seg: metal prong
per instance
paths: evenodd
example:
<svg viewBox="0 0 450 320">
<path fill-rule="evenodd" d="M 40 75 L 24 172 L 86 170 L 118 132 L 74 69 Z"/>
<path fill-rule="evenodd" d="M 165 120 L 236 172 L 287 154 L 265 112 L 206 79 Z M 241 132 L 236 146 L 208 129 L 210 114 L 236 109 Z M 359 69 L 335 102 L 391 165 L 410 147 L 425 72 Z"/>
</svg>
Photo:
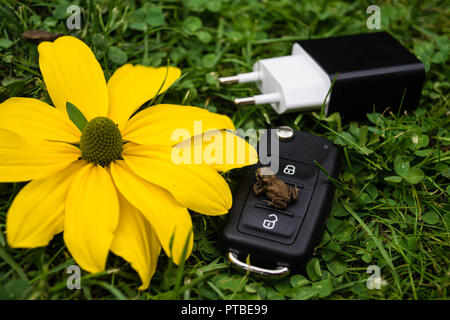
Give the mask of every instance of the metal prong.
<svg viewBox="0 0 450 320">
<path fill-rule="evenodd" d="M 261 73 L 257 71 L 253 71 L 253 72 L 238 74 L 233 76 L 225 77 L 221 77 L 219 78 L 219 82 L 223 85 L 233 84 L 238 83 L 244 83 L 260 81 L 261 79 Z"/>
<path fill-rule="evenodd" d="M 227 85 L 237 83 L 239 82 L 239 80 L 238 76 L 231 76 L 227 77 L 221 77 L 220 76 L 219 81 L 221 85 Z"/>
<path fill-rule="evenodd" d="M 255 101 L 254 97 L 248 97 L 244 98 L 238 98 L 234 99 L 234 103 L 239 106 L 252 105 L 256 104 L 255 103 Z"/>
</svg>

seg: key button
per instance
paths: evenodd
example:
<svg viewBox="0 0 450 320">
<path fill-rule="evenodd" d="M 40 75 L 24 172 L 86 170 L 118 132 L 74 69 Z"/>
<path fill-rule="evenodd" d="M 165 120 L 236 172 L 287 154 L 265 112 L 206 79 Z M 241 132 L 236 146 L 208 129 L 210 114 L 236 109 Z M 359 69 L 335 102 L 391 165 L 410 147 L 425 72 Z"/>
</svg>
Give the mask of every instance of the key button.
<svg viewBox="0 0 450 320">
<path fill-rule="evenodd" d="M 294 175 L 295 173 L 296 167 L 294 165 L 290 164 L 289 164 L 285 166 L 283 170 L 283 173 L 287 175 Z"/>
<path fill-rule="evenodd" d="M 282 178 L 286 178 L 296 184 L 308 188 L 313 189 L 316 181 L 317 176 L 319 172 L 318 168 L 310 165 L 299 163 L 294 161 L 290 161 L 282 158 L 280 158 L 278 174 L 277 175 Z"/>
<path fill-rule="evenodd" d="M 240 226 L 243 231 L 249 229 L 263 235 L 272 236 L 278 238 L 283 238 L 282 242 L 286 242 L 286 240 L 292 238 L 297 232 L 301 222 L 301 218 L 293 217 L 269 210 L 260 209 L 260 210 L 245 213 L 241 218 Z"/>
</svg>

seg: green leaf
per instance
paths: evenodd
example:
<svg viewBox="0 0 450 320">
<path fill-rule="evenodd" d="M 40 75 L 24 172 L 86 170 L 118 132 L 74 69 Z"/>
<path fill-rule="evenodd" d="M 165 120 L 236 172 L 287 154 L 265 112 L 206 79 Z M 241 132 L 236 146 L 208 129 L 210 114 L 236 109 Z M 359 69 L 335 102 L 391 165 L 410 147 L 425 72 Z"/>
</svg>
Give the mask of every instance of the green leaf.
<svg viewBox="0 0 450 320">
<path fill-rule="evenodd" d="M 325 116 L 325 114 L 321 108 L 320 112 L 313 112 L 312 115 L 316 118 L 321 121 L 326 121 L 331 128 L 338 131 L 338 132 L 342 131 L 341 122 L 341 118 L 339 112 L 332 113 L 331 115 L 327 116 Z"/>
<path fill-rule="evenodd" d="M 318 280 L 322 278 L 322 271 L 320 265 L 319 259 L 317 258 L 313 258 L 307 263 L 307 267 L 306 270 L 309 278 L 314 281 Z"/>
<path fill-rule="evenodd" d="M 67 18 L 68 17 L 67 6 L 66 4 L 60 4 L 55 7 L 56 8 L 52 11 L 52 15 L 55 19 L 59 20 L 63 20 Z"/>
<path fill-rule="evenodd" d="M 219 12 L 221 9 L 221 1 L 219 0 L 209 0 L 206 6 L 209 11 L 214 12 Z"/>
<path fill-rule="evenodd" d="M 153 6 L 149 3 L 145 3 L 142 7 L 137 10 L 131 12 L 127 17 L 130 29 L 141 31 L 146 31 L 150 27 L 157 27 L 161 26 L 165 24 L 165 20 L 162 8 Z"/>
<path fill-rule="evenodd" d="M 0 41 L 0 48 L 6 49 L 10 47 L 11 45 L 12 47 L 13 42 L 5 38 L 1 38 Z"/>
<path fill-rule="evenodd" d="M 4 87 L 1 89 L 6 89 L 8 92 L 10 96 L 16 96 L 20 94 L 23 91 L 26 84 L 24 80 L 12 78 L 4 78 L 1 83 Z"/>
<path fill-rule="evenodd" d="M 388 176 L 390 177 L 385 177 L 384 180 L 388 182 L 396 183 L 400 183 L 402 181 L 402 177 L 398 176 Z"/>
<path fill-rule="evenodd" d="M 315 287 L 310 286 L 306 286 L 301 288 L 295 292 L 295 298 L 293 299 L 300 300 L 306 300 L 311 298 L 315 296 L 319 293 L 318 289 Z"/>
<path fill-rule="evenodd" d="M 158 7 L 152 7 L 147 10 L 147 14 L 145 20 L 148 25 L 152 27 L 156 27 L 164 25 L 165 21 L 165 20 L 162 9 Z"/>
<path fill-rule="evenodd" d="M 297 274 L 290 277 L 290 283 L 293 288 L 299 288 L 304 286 L 310 283 L 311 282 L 302 275 Z"/>
<path fill-rule="evenodd" d="M 450 212 L 447 212 L 444 216 L 444 221 L 446 225 L 447 230 L 450 231 Z"/>
<path fill-rule="evenodd" d="M 198 31 L 196 35 L 199 40 L 203 43 L 209 43 L 212 39 L 212 37 L 210 33 L 205 31 Z"/>
<path fill-rule="evenodd" d="M 234 291 L 238 292 L 242 291 L 245 287 L 246 282 L 245 280 L 243 281 L 242 277 L 235 275 L 231 277 L 225 276 L 216 281 L 216 284 L 220 289 L 234 292 Z"/>
<path fill-rule="evenodd" d="M 438 47 L 440 51 L 445 52 L 450 52 L 450 41 L 447 35 L 443 35 L 435 38 L 437 47 Z"/>
<path fill-rule="evenodd" d="M 28 283 L 28 281 L 21 279 L 9 279 L 3 287 L 0 287 L 0 300 L 21 300 L 26 299 L 31 290 L 31 286 Z"/>
<path fill-rule="evenodd" d="M 408 174 L 410 166 L 409 162 L 403 162 L 400 156 L 397 156 L 394 161 L 394 169 L 397 174 L 402 177 Z"/>
<path fill-rule="evenodd" d="M 205 55 L 202 59 L 203 64 L 205 68 L 213 68 L 216 60 L 216 55 L 212 53 Z"/>
<path fill-rule="evenodd" d="M 385 127 L 384 119 L 380 113 L 369 113 L 366 115 L 370 122 L 377 126 Z"/>
<path fill-rule="evenodd" d="M 373 202 L 373 198 L 368 195 L 368 194 L 363 192 L 359 197 L 359 200 L 363 202 L 365 204 L 367 204 Z"/>
<path fill-rule="evenodd" d="M 48 28 L 55 27 L 58 22 L 59 21 L 51 17 L 48 17 L 44 20 L 43 25 L 44 23 L 44 27 Z"/>
<path fill-rule="evenodd" d="M 336 252 L 332 250 L 325 248 L 321 250 L 321 257 L 326 261 L 330 261 L 336 254 Z"/>
<path fill-rule="evenodd" d="M 420 157 L 426 157 L 432 154 L 435 151 L 432 149 L 421 149 L 423 150 L 418 150 L 414 152 L 414 154 Z"/>
<path fill-rule="evenodd" d="M 97 34 L 94 34 L 92 40 L 93 44 L 97 49 L 102 50 L 102 51 L 107 49 L 108 45 L 104 35 L 99 33 L 95 33 Z"/>
<path fill-rule="evenodd" d="M 377 188 L 374 184 L 370 183 L 366 188 L 367 192 L 372 198 L 374 200 L 379 196 L 379 192 Z"/>
<path fill-rule="evenodd" d="M 337 242 L 331 241 L 327 244 L 326 248 L 332 250 L 336 252 L 339 252 L 341 249 L 341 247 Z"/>
<path fill-rule="evenodd" d="M 321 298 L 326 297 L 330 295 L 331 294 L 333 290 L 332 286 L 332 282 L 331 279 L 327 279 L 314 283 L 313 282 L 312 288 L 317 290 L 320 299 Z"/>
<path fill-rule="evenodd" d="M 145 32 L 147 29 L 146 23 L 141 21 L 134 21 L 129 24 L 129 28 L 133 30 L 142 31 L 140 32 Z"/>
<path fill-rule="evenodd" d="M 414 50 L 414 52 L 422 62 L 428 62 L 431 58 L 433 54 L 434 50 L 434 46 L 429 42 L 423 41 L 418 41 L 414 46 L 413 52 Z"/>
<path fill-rule="evenodd" d="M 361 257 L 361 258 L 364 262 L 369 263 L 372 259 L 372 254 L 370 253 L 365 253 L 367 254 L 363 254 Z"/>
<path fill-rule="evenodd" d="M 446 62 L 448 58 L 448 54 L 442 51 L 439 51 L 434 54 L 431 59 L 431 62 L 438 64 L 444 63 Z"/>
<path fill-rule="evenodd" d="M 268 290 L 266 299 L 271 300 L 285 300 L 285 299 L 284 295 L 276 291 L 272 288 L 269 287 Z"/>
<path fill-rule="evenodd" d="M 411 184 L 416 184 L 420 182 L 424 177 L 424 171 L 419 168 L 410 168 L 408 175 L 404 176 L 405 180 Z"/>
<path fill-rule="evenodd" d="M 408 183 L 412 184 L 416 184 L 420 182 L 424 177 L 424 172 L 419 168 L 412 168 L 411 169 L 410 164 L 411 163 L 402 161 L 400 156 L 397 156 L 394 161 L 394 169 L 397 174 L 405 179 Z"/>
<path fill-rule="evenodd" d="M 205 9 L 207 2 L 208 4 L 208 0 L 188 0 L 184 2 L 185 6 L 190 9 L 197 12 L 201 12 Z"/>
<path fill-rule="evenodd" d="M 216 84 L 217 86 L 218 82 L 217 74 L 213 72 L 209 72 L 211 73 L 207 73 L 205 77 L 207 83 L 215 86 Z"/>
<path fill-rule="evenodd" d="M 352 122 L 351 124 L 350 122 L 349 130 L 352 135 L 357 139 L 360 145 L 365 145 L 367 141 L 368 126 L 358 126 L 358 124 L 354 122 Z"/>
<path fill-rule="evenodd" d="M 330 241 L 331 238 L 328 231 L 324 229 L 323 234 L 320 241 L 320 245 L 324 245 L 329 241 Z"/>
<path fill-rule="evenodd" d="M 119 65 L 124 64 L 127 62 L 128 58 L 128 54 L 119 48 L 114 46 L 108 49 L 108 58 L 114 63 Z"/>
<path fill-rule="evenodd" d="M 69 102 L 66 103 L 66 108 L 68 115 L 70 119 L 79 129 L 82 132 L 85 126 L 88 122 L 84 115 L 83 114 L 76 106 Z"/>
<path fill-rule="evenodd" d="M 446 168 L 448 169 L 443 170 L 441 173 L 442 176 L 446 178 L 449 178 L 450 180 L 450 168 Z"/>
<path fill-rule="evenodd" d="M 183 24 L 187 30 L 193 33 L 202 27 L 202 22 L 198 17 L 192 16 L 187 17 L 183 23 Z"/>
<path fill-rule="evenodd" d="M 417 150 L 427 146 L 429 142 L 429 138 L 427 135 L 421 134 L 414 134 L 411 136 L 412 148 L 410 149 Z"/>
<path fill-rule="evenodd" d="M 327 263 L 327 267 L 330 272 L 335 276 L 343 274 L 347 269 L 347 268 L 346 264 L 339 260 L 335 259 L 334 259 Z"/>
<path fill-rule="evenodd" d="M 440 218 L 438 214 L 433 211 L 431 211 L 426 213 L 422 216 L 422 220 L 427 223 L 433 225 L 439 222 L 440 220 Z"/>
<path fill-rule="evenodd" d="M 348 215 L 348 212 L 344 209 L 340 203 L 336 201 L 337 202 L 333 204 L 332 209 L 332 215 L 336 217 L 343 217 Z"/>
<path fill-rule="evenodd" d="M 278 281 L 274 284 L 274 288 L 279 292 L 283 294 L 286 294 L 291 288 L 289 281 L 288 282 L 286 278 L 279 281 Z"/>
<path fill-rule="evenodd" d="M 336 231 L 339 226 L 342 222 L 342 220 L 331 217 L 327 220 L 326 225 L 327 229 L 332 233 Z"/>
<path fill-rule="evenodd" d="M 353 227 L 349 222 L 345 221 L 340 226 L 338 232 L 334 233 L 333 238 L 338 241 L 340 242 L 344 242 L 349 241 L 352 237 Z"/>
</svg>

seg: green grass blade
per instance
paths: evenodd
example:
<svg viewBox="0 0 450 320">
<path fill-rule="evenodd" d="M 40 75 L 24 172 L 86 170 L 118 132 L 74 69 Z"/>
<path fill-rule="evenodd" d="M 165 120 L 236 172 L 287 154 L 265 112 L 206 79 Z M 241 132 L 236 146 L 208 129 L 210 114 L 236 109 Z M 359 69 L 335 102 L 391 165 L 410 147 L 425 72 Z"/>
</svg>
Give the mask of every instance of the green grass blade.
<svg viewBox="0 0 450 320">
<path fill-rule="evenodd" d="M 367 233 L 375 243 L 386 263 L 390 268 L 393 274 L 395 281 L 400 293 L 400 295 L 403 295 L 402 288 L 400 283 L 400 279 L 392 262 L 389 256 L 380 240 L 373 233 L 370 229 L 359 216 L 359 215 L 350 208 L 346 202 L 341 203 L 345 209 L 354 217 Z"/>
<path fill-rule="evenodd" d="M 28 277 L 27 276 L 23 270 L 11 257 L 5 250 L 3 247 L 0 247 L 0 258 L 1 258 L 7 262 L 18 274 L 23 280 L 29 281 Z"/>
</svg>

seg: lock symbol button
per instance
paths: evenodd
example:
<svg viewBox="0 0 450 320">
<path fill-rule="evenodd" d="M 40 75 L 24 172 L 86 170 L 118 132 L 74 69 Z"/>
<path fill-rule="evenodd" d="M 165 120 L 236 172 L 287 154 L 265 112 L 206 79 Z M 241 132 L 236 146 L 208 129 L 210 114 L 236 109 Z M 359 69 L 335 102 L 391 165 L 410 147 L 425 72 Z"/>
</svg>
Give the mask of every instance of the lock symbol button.
<svg viewBox="0 0 450 320">
<path fill-rule="evenodd" d="M 278 217 L 274 214 L 270 214 L 268 217 L 271 219 L 265 219 L 263 222 L 263 227 L 269 230 L 270 230 L 274 228 L 277 221 L 278 221 Z"/>
<path fill-rule="evenodd" d="M 294 174 L 296 169 L 294 165 L 286 165 L 286 166 L 283 171 L 284 173 L 288 175 L 292 175 Z"/>
</svg>

